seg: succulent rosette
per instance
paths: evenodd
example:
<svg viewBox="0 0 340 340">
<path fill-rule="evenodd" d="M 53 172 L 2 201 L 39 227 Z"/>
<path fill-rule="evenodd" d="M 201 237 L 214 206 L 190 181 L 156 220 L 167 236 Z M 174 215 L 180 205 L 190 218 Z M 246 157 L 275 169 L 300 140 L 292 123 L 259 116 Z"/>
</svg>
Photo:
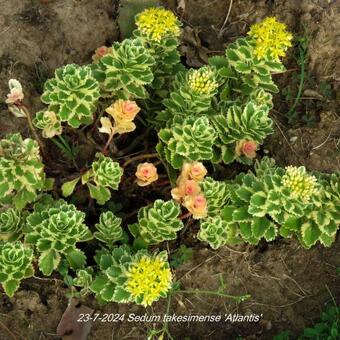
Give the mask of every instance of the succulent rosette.
<svg viewBox="0 0 340 340">
<path fill-rule="evenodd" d="M 4 211 L 0 211 L 0 240 L 5 241 L 12 241 L 10 242 L 17 240 L 21 234 L 22 226 L 23 228 L 23 223 L 22 212 L 14 208 L 10 208 Z"/>
<path fill-rule="evenodd" d="M 17 209 L 21 209 L 25 207 L 27 203 L 35 201 L 38 192 L 44 189 L 45 181 L 44 167 L 41 161 L 38 144 L 37 142 L 29 138 L 23 140 L 20 134 L 11 134 L 4 139 L 0 140 L 0 202 L 14 204 Z"/>
<path fill-rule="evenodd" d="M 92 235 L 88 228 L 84 223 L 85 217 L 85 213 L 78 211 L 74 205 L 68 204 L 63 200 L 59 200 L 45 206 L 37 206 L 35 210 L 27 217 L 25 229 L 25 241 L 26 243 L 35 245 L 37 250 L 40 254 L 39 259 L 39 267 L 43 274 L 49 276 L 53 270 L 57 269 L 61 259 L 61 255 L 65 256 L 72 268 L 77 269 L 84 266 L 86 258 L 83 252 L 76 248 L 76 242 L 84 242 L 92 239 Z"/>
<path fill-rule="evenodd" d="M 21 280 L 33 276 L 34 270 L 32 265 L 33 257 L 33 250 L 19 242 L 12 243 L 10 242 L 2 243 L 1 241 L 0 246 L 0 282 L 2 285 L 6 294 L 11 298 L 19 287 Z"/>
<path fill-rule="evenodd" d="M 172 285 L 172 276 L 167 258 L 167 253 L 163 252 L 151 254 L 144 250 L 140 250 L 136 254 L 132 254 L 128 247 L 122 246 L 113 249 L 111 253 L 107 252 L 97 253 L 96 260 L 100 268 L 100 273 L 94 280 L 89 288 L 95 293 L 98 300 L 104 302 L 114 302 L 125 303 L 134 302 L 145 307 L 150 305 L 161 297 L 165 298 Z"/>
<path fill-rule="evenodd" d="M 153 207 L 148 208 L 148 207 L 141 208 L 138 213 L 139 232 L 141 236 L 147 243 L 152 244 L 156 244 L 162 242 L 166 240 L 171 240 L 177 237 L 177 232 L 184 227 L 182 221 L 178 219 L 180 212 L 180 206 L 172 200 L 166 202 L 159 199 L 154 202 Z"/>
<path fill-rule="evenodd" d="M 96 105 L 100 95 L 99 84 L 92 74 L 91 68 L 88 66 L 80 66 L 73 64 L 69 64 L 56 70 L 54 78 L 47 80 L 44 86 L 44 92 L 41 97 L 41 101 L 49 105 L 48 111 L 53 111 L 57 116 L 58 120 L 67 122 L 71 127 L 76 128 L 83 124 L 88 125 L 93 122 L 93 115 L 96 110 Z M 41 114 L 38 114 L 38 117 L 37 121 L 41 121 Z"/>
</svg>

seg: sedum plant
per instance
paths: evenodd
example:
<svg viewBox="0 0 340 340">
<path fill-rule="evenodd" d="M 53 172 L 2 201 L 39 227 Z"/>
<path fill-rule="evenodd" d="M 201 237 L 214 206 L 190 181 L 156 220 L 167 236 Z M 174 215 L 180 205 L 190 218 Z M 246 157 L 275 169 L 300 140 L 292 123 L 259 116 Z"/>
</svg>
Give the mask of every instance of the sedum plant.
<svg viewBox="0 0 340 340">
<path fill-rule="evenodd" d="M 95 238 L 104 243 L 110 248 L 112 248 L 114 244 L 118 241 L 122 239 L 123 235 L 123 230 L 121 226 L 122 222 L 122 219 L 116 216 L 110 211 L 107 211 L 100 214 L 99 221 L 95 226 L 97 231 L 93 234 Z"/>
<path fill-rule="evenodd" d="M 38 143 L 30 138 L 23 139 L 19 133 L 9 135 L 0 141 L 0 204 L 12 204 L 19 210 L 24 208 L 28 203 L 32 202 L 36 199 L 38 192 L 44 189 L 46 184 L 45 179 L 44 168 L 39 151 Z"/>
<path fill-rule="evenodd" d="M 138 224 L 140 236 L 144 239 L 143 240 L 149 244 L 155 244 L 163 242 L 163 241 L 176 239 L 178 231 L 184 227 L 183 223 L 178 217 L 180 213 L 180 209 L 179 205 L 172 200 L 165 202 L 159 199 L 154 201 L 153 207 L 148 208 L 148 207 L 141 208 L 138 213 Z"/>
<path fill-rule="evenodd" d="M 161 297 L 166 297 L 167 293 L 170 289 L 172 284 L 172 276 L 167 258 L 167 253 L 164 251 L 157 254 L 148 254 L 146 250 L 141 250 L 133 255 L 127 246 L 114 248 L 111 253 L 106 251 L 97 254 L 96 259 L 100 270 L 89 288 L 95 293 L 98 300 L 102 302 L 116 302 L 123 303 L 134 302 L 145 307 L 150 305 Z"/>
<path fill-rule="evenodd" d="M 53 270 L 57 269 L 62 257 L 66 258 L 69 264 L 73 269 L 77 269 L 81 268 L 85 265 L 86 257 L 84 253 L 76 247 L 76 243 L 88 241 L 92 239 L 92 234 L 84 222 L 85 218 L 85 213 L 77 210 L 75 206 L 67 203 L 63 199 L 45 204 L 36 204 L 33 212 L 27 217 L 25 229 L 25 243 L 34 245 L 39 255 L 39 268 L 45 276 L 50 276 Z"/>
<path fill-rule="evenodd" d="M 167 161 L 171 164 L 173 168 L 177 169 L 181 168 L 185 161 L 210 160 L 213 158 L 213 146 L 216 135 L 214 130 L 210 125 L 207 117 L 201 117 L 197 119 L 193 118 L 194 117 L 182 118 L 178 117 L 175 121 L 171 128 L 163 129 L 159 132 L 159 137 L 161 141 L 158 145 L 157 148 L 160 154 L 164 156 Z"/>
<path fill-rule="evenodd" d="M 140 13 L 136 17 L 136 23 L 137 29 L 133 32 L 134 36 L 140 39 L 144 46 L 155 60 L 155 65 L 153 69 L 154 79 L 150 86 L 159 94 L 160 94 L 159 90 L 166 89 L 169 85 L 169 81 L 173 79 L 174 75 L 183 67 L 180 63 L 180 55 L 178 51 L 180 30 L 181 23 L 172 12 L 161 7 L 159 8 L 149 8 Z"/>
<path fill-rule="evenodd" d="M 110 189 L 118 190 L 119 185 L 121 178 L 123 174 L 123 169 L 119 165 L 119 163 L 114 161 L 109 157 L 104 156 L 101 152 L 96 154 L 97 159 L 92 164 L 91 169 L 81 176 L 79 176 L 72 180 L 64 183 L 62 187 L 63 196 L 66 197 L 71 195 L 80 179 L 81 179 L 82 183 L 87 185 L 91 197 L 96 200 L 98 204 L 103 205 L 110 199 L 111 195 Z"/>
<path fill-rule="evenodd" d="M 105 54 L 98 62 L 92 65 L 94 75 L 99 82 L 104 96 L 117 96 L 122 99 L 145 98 L 148 96 L 145 86 L 152 83 L 154 78 L 152 70 L 155 60 L 143 45 L 141 39 L 126 39 L 122 42 L 114 42 L 112 48 L 109 53 Z"/>
<path fill-rule="evenodd" d="M 233 243 L 238 240 L 237 237 L 237 229 L 235 225 L 229 224 L 219 216 L 209 217 L 205 219 L 200 222 L 200 230 L 197 236 L 198 239 L 202 241 L 207 242 L 213 249 L 217 249 L 222 246 L 228 243 Z"/>
<path fill-rule="evenodd" d="M 0 282 L 6 294 L 10 297 L 12 297 L 20 285 L 20 283 L 23 279 L 31 277 L 34 275 L 34 269 L 32 264 L 33 258 L 33 251 L 31 248 L 27 247 L 20 242 L 13 242 L 15 243 L 7 242 L 0 242 Z"/>
<path fill-rule="evenodd" d="M 16 241 L 20 237 L 22 233 L 23 221 L 23 215 L 21 211 L 14 208 L 7 208 L 9 209 L 0 212 L 0 241 L 6 241 L 11 242 Z"/>
<path fill-rule="evenodd" d="M 96 105 L 100 95 L 99 84 L 92 74 L 90 66 L 79 66 L 74 64 L 70 64 L 55 71 L 55 77 L 46 81 L 44 88 L 44 92 L 41 97 L 42 102 L 49 105 L 48 112 L 52 112 L 56 115 L 47 114 L 44 112 L 38 112 L 35 118 L 35 124 L 38 128 L 42 127 L 46 136 L 49 135 L 47 131 L 52 129 L 58 133 L 60 130 L 59 122 L 65 122 L 73 128 L 78 128 L 81 124 L 88 125 L 93 122 L 93 114 L 96 110 Z"/>
</svg>

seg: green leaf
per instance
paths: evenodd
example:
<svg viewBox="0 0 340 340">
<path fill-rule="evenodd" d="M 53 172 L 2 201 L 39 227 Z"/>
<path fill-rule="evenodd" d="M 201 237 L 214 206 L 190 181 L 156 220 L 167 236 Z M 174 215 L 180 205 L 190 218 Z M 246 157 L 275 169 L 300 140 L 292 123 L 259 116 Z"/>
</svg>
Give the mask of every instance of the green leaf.
<svg viewBox="0 0 340 340">
<path fill-rule="evenodd" d="M 130 293 L 125 290 L 121 287 L 117 287 L 114 292 L 113 299 L 115 302 L 122 303 L 129 301 L 130 297 Z"/>
<path fill-rule="evenodd" d="M 79 269 L 84 268 L 86 263 L 86 258 L 85 253 L 77 249 L 71 251 L 66 254 L 66 258 L 70 265 L 72 269 L 76 270 Z"/>
<path fill-rule="evenodd" d="M 70 196 L 73 192 L 75 188 L 76 185 L 80 179 L 80 177 L 75 178 L 75 179 L 64 183 L 61 188 L 62 190 L 62 194 L 65 198 L 66 197 Z"/>
<path fill-rule="evenodd" d="M 304 223 L 301 228 L 302 238 L 305 244 L 308 248 L 315 244 L 319 238 L 321 232 L 317 226 L 312 223 Z"/>
<path fill-rule="evenodd" d="M 39 268 L 45 276 L 50 276 L 53 271 L 53 270 L 57 269 L 58 265 L 60 261 L 60 255 L 56 252 L 54 250 L 50 250 L 46 252 L 45 252 L 40 255 L 39 262 Z"/>
<path fill-rule="evenodd" d="M 252 229 L 253 235 L 257 238 L 262 238 L 266 232 L 269 227 L 271 226 L 271 222 L 266 218 L 264 217 L 260 217 L 262 218 L 254 218 L 253 222 L 252 223 Z"/>
<path fill-rule="evenodd" d="M 98 293 L 102 290 L 103 290 L 105 286 L 108 282 L 108 279 L 106 277 L 102 276 L 97 276 L 91 284 L 89 288 L 90 288 L 90 290 L 96 293 Z"/>
<path fill-rule="evenodd" d="M 91 197 L 96 200 L 99 205 L 103 205 L 110 199 L 111 195 L 111 194 L 109 189 L 104 187 L 96 186 L 90 183 L 87 183 L 88 189 L 89 187 L 90 195 Z"/>
<path fill-rule="evenodd" d="M 13 280 L 9 280 L 4 283 L 3 282 L 3 287 L 5 292 L 9 297 L 13 297 L 16 290 L 19 288 L 20 282 L 21 281 L 17 280 L 11 279 Z"/>
</svg>

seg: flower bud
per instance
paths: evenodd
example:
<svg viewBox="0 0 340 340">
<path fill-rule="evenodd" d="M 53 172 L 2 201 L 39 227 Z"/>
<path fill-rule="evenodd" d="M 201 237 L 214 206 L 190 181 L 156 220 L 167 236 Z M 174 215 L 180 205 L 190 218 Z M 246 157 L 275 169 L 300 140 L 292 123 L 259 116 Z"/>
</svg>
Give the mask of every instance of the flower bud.
<svg viewBox="0 0 340 340">
<path fill-rule="evenodd" d="M 251 159 L 255 158 L 256 156 L 256 151 L 258 146 L 256 142 L 251 140 L 241 140 L 236 143 L 235 152 L 238 157 L 242 156 L 243 155 L 248 158 Z"/>
</svg>

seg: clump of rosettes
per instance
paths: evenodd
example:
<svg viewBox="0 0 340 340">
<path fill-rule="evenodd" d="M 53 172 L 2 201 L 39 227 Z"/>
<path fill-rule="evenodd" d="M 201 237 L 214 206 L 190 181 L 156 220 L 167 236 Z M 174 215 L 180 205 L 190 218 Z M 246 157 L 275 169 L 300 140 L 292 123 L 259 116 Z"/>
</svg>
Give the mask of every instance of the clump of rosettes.
<svg viewBox="0 0 340 340">
<path fill-rule="evenodd" d="M 218 86 L 218 84 L 215 78 L 215 73 L 210 67 L 206 66 L 204 67 L 199 68 L 201 69 L 189 71 L 188 76 L 188 84 L 191 89 L 196 93 L 202 95 L 209 95 L 213 93 L 214 93 Z"/>
<path fill-rule="evenodd" d="M 168 291 L 171 288 L 172 276 L 168 263 L 159 257 L 154 257 L 144 256 L 130 267 L 126 275 L 128 279 L 127 282 L 126 289 L 131 295 L 134 300 L 144 306 L 151 305 L 154 301 L 158 300 L 160 296 L 164 296 Z"/>
<path fill-rule="evenodd" d="M 140 32 L 147 37 L 152 40 L 159 42 L 166 36 L 171 36 L 175 37 L 179 36 L 180 32 L 180 24 L 175 15 L 170 11 L 163 8 L 149 8 L 137 15 L 136 20 L 136 24 Z"/>
<path fill-rule="evenodd" d="M 313 176 L 307 174 L 305 167 L 301 167 L 288 166 L 286 169 L 286 174 L 283 176 L 282 181 L 283 185 L 289 189 L 290 189 L 292 197 L 300 199 L 305 202 L 307 202 L 310 200 L 311 196 L 317 193 L 316 185 L 317 179 Z"/>
<path fill-rule="evenodd" d="M 292 41 L 292 34 L 288 32 L 285 24 L 277 21 L 275 17 L 268 17 L 261 22 L 252 25 L 248 34 L 249 36 L 253 38 L 255 42 L 255 46 L 254 53 L 259 59 L 263 58 L 269 53 L 273 58 L 278 60 L 280 57 L 284 57 L 288 48 L 292 46 L 291 39 Z"/>
</svg>

